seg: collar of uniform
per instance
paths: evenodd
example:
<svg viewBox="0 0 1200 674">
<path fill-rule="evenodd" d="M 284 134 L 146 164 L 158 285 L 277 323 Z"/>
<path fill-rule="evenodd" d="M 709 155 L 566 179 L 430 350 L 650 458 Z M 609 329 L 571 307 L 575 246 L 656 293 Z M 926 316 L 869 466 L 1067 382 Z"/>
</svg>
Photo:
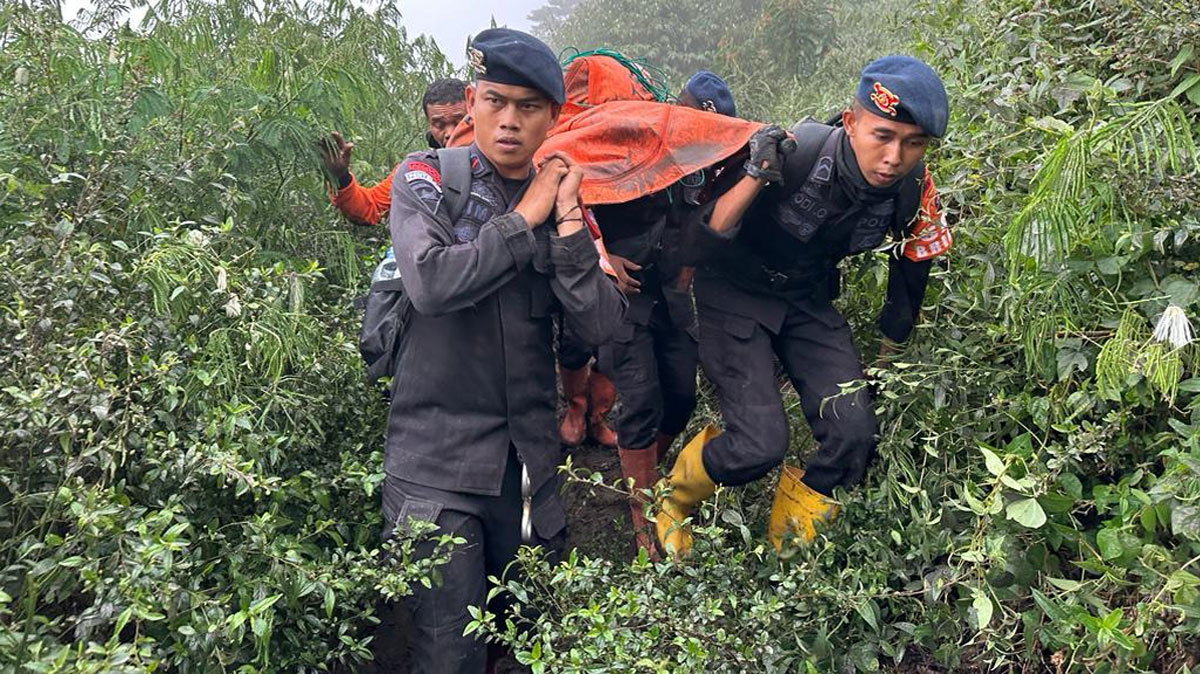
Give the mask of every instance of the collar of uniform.
<svg viewBox="0 0 1200 674">
<path fill-rule="evenodd" d="M 472 158 L 472 173 L 474 177 L 482 177 L 490 174 L 497 173 L 493 164 L 487 158 L 476 143 L 472 142 L 469 147 Z M 529 180 L 535 174 L 531 165 L 529 173 L 523 180 Z"/>
</svg>

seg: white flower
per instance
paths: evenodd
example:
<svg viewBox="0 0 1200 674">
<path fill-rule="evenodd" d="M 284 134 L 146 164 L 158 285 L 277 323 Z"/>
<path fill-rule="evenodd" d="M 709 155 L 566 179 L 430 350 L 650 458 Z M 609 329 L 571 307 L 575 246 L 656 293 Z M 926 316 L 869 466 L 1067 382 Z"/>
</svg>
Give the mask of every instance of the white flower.
<svg viewBox="0 0 1200 674">
<path fill-rule="evenodd" d="M 227 273 L 225 267 L 218 267 L 216 275 L 216 286 L 218 290 L 224 292 L 227 288 Z"/>
<path fill-rule="evenodd" d="M 28 68 L 24 66 L 21 66 L 16 69 L 14 77 L 15 84 L 22 87 L 28 84 L 29 80 L 29 72 Z"/>
<path fill-rule="evenodd" d="M 236 294 L 233 294 L 224 306 L 227 317 L 232 318 L 240 317 L 242 309 L 239 298 Z"/>
<path fill-rule="evenodd" d="M 1183 309 L 1177 305 L 1172 303 L 1167 308 L 1157 322 L 1152 336 L 1157 341 L 1167 343 L 1178 349 L 1189 345 L 1194 339 L 1193 330 L 1189 320 Z"/>
<path fill-rule="evenodd" d="M 199 230 L 189 230 L 186 235 L 187 242 L 192 245 L 198 247 L 203 247 L 208 244 L 209 240 L 206 234 Z"/>
</svg>

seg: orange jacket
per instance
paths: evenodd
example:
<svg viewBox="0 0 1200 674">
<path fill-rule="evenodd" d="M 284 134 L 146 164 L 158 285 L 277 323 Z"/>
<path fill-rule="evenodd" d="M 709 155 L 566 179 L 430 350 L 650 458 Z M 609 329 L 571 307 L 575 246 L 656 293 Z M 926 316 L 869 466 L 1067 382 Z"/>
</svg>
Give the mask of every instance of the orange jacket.
<svg viewBox="0 0 1200 674">
<path fill-rule="evenodd" d="M 345 217 L 356 224 L 365 225 L 376 225 L 390 210 L 392 181 L 398 166 L 390 174 L 377 184 L 367 187 L 360 186 L 352 174 L 350 182 L 346 187 L 339 190 L 331 189 L 329 194 L 331 203 L 343 213 Z"/>
</svg>

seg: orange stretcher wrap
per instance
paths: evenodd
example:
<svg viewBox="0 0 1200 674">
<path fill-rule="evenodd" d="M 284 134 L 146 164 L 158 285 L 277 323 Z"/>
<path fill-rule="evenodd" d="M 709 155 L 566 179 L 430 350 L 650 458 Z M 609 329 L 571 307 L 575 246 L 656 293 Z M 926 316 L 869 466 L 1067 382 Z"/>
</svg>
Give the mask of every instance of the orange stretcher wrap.
<svg viewBox="0 0 1200 674">
<path fill-rule="evenodd" d="M 563 106 L 557 123 L 535 155 L 535 162 L 554 152 L 563 152 L 579 163 L 584 171 L 580 200 L 589 206 L 627 202 L 663 189 L 687 175 L 724 160 L 739 151 L 763 124 L 729 117 L 710 112 L 655 101 L 653 96 L 624 65 L 609 56 L 593 55 L 572 60 L 564 74 L 567 101 Z M 457 126 L 448 145 L 464 146 L 475 140 L 470 116 Z"/>
<path fill-rule="evenodd" d="M 738 152 L 763 124 L 719 115 L 715 113 L 674 105 L 649 101 L 612 101 L 577 112 L 556 125 L 535 155 L 535 162 L 554 152 L 562 152 L 580 164 L 584 173 L 580 197 L 586 205 L 624 203 L 661 190 L 690 174 L 718 163 Z M 474 135 L 469 118 L 459 125 L 450 142 L 451 146 L 470 144 Z"/>
<path fill-rule="evenodd" d="M 554 152 L 563 152 L 581 164 L 584 174 L 580 200 L 588 206 L 627 202 L 663 189 L 691 173 L 717 163 L 739 151 L 762 124 L 655 101 L 652 93 L 623 64 L 608 56 L 594 55 L 574 59 L 563 74 L 568 101 L 563 105 L 558 122 L 535 156 L 536 161 Z M 375 225 L 389 210 L 392 174 L 375 186 L 365 187 L 356 182 L 330 195 L 332 203 L 354 222 Z M 470 144 L 475 139 L 470 116 L 457 126 L 448 145 L 452 147 Z"/>
</svg>

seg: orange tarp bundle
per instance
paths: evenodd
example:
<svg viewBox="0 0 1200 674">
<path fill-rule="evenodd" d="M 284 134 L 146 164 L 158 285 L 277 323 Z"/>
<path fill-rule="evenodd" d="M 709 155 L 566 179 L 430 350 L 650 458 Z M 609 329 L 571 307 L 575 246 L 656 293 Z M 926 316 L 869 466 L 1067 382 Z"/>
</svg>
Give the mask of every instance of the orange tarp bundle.
<svg viewBox="0 0 1200 674">
<path fill-rule="evenodd" d="M 588 206 L 627 202 L 663 189 L 691 173 L 720 162 L 738 152 L 762 124 L 655 101 L 652 93 L 620 61 L 604 55 L 591 55 L 572 60 L 563 76 L 568 99 L 561 110 L 559 120 L 536 155 L 537 160 L 553 152 L 563 152 L 581 164 L 585 173 L 580 196 Z M 364 187 L 353 181 L 346 189 L 331 191 L 331 202 L 352 220 L 364 224 L 375 224 L 386 214 L 390 206 L 392 174 L 375 186 Z M 469 116 L 456 129 L 448 145 L 461 146 L 473 142 L 473 129 Z"/>
<path fill-rule="evenodd" d="M 763 124 L 680 106 L 650 101 L 611 101 L 595 107 L 580 110 L 555 126 L 534 157 L 536 162 L 553 152 L 563 152 L 582 165 L 584 176 L 581 189 L 581 200 L 588 205 L 623 203 L 661 190 L 691 173 L 720 162 L 738 152 Z M 469 117 L 457 127 L 449 144 L 454 147 L 469 144 L 474 136 Z"/>
<path fill-rule="evenodd" d="M 538 152 L 539 158 L 553 152 L 562 152 L 579 162 L 584 172 L 581 194 L 582 201 L 589 205 L 624 203 L 661 190 L 694 172 L 717 163 L 737 153 L 763 124 L 719 115 L 715 113 L 662 103 L 638 101 L 612 101 L 579 113 L 566 123 L 556 126 Z"/>
<path fill-rule="evenodd" d="M 654 101 L 651 93 L 619 62 L 607 56 L 597 55 L 574 59 L 564 74 L 567 97 L 558 122 L 536 154 L 536 161 L 554 152 L 562 152 L 581 164 L 584 174 L 580 197 L 586 205 L 624 203 L 663 189 L 687 175 L 728 158 L 744 147 L 753 133 L 764 125 L 718 114 Z M 467 145 L 475 138 L 469 117 L 455 130 L 449 146 Z"/>
<path fill-rule="evenodd" d="M 655 97 L 621 62 L 606 56 L 594 55 L 575 59 L 567 67 L 564 73 L 564 84 L 567 101 L 563 106 L 558 124 L 564 124 L 577 114 L 595 106 L 612 101 L 656 101 Z"/>
</svg>

